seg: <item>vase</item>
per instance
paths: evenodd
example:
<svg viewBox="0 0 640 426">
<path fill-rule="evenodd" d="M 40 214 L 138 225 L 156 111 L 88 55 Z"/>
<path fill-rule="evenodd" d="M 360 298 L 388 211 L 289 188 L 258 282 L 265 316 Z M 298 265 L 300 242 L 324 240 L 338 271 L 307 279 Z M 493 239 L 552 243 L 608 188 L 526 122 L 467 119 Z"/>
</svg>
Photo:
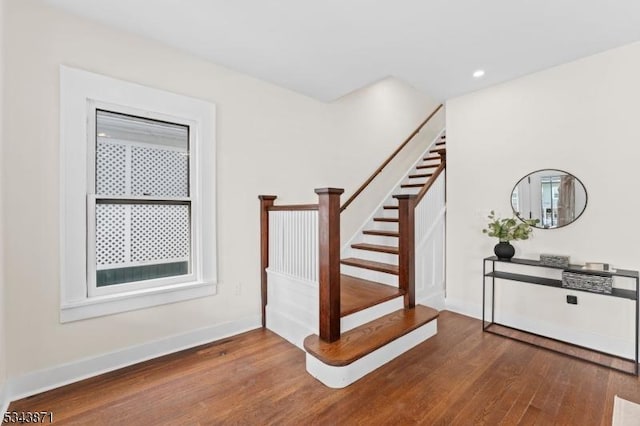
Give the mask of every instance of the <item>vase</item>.
<svg viewBox="0 0 640 426">
<path fill-rule="evenodd" d="M 497 257 L 501 260 L 510 260 L 515 254 L 515 248 L 508 242 L 499 242 L 494 248 L 494 252 Z"/>
</svg>

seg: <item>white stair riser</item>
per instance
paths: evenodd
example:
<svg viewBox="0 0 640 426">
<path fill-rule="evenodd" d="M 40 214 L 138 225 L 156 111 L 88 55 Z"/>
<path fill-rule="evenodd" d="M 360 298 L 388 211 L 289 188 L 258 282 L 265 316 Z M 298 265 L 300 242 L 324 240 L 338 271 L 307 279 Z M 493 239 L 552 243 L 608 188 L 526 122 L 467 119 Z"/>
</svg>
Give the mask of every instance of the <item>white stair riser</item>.
<svg viewBox="0 0 640 426">
<path fill-rule="evenodd" d="M 416 168 L 415 172 L 420 173 L 431 173 L 435 172 L 435 171 L 439 165 L 439 163 L 427 162 L 424 163 L 419 166 L 427 166 L 429 167 L 424 167 Z"/>
<path fill-rule="evenodd" d="M 385 263 L 393 264 L 398 265 L 398 255 L 386 253 L 367 250 L 356 249 L 352 249 L 350 257 L 355 257 L 361 259 L 375 261 Z"/>
<path fill-rule="evenodd" d="M 402 188 L 396 193 L 403 194 L 412 194 L 416 195 L 420 190 L 422 188 Z"/>
<path fill-rule="evenodd" d="M 375 216 L 377 217 L 394 218 L 398 218 L 398 210 L 396 209 L 383 209 Z"/>
<path fill-rule="evenodd" d="M 398 232 L 398 223 L 394 222 L 393 222 L 372 221 L 368 229 Z"/>
<path fill-rule="evenodd" d="M 440 164 L 440 160 L 436 159 L 437 160 L 432 160 L 424 161 L 420 164 L 422 165 L 428 165 L 436 167 Z"/>
<path fill-rule="evenodd" d="M 341 267 L 341 273 L 359 278 L 368 280 L 392 286 L 398 288 L 398 277 L 395 275 L 352 266 L 343 264 Z"/>
<path fill-rule="evenodd" d="M 383 303 L 375 305 L 363 310 L 341 318 L 341 333 L 343 333 L 359 326 L 365 324 L 383 316 L 404 308 L 404 296 L 399 296 L 395 298 Z"/>
<path fill-rule="evenodd" d="M 414 178 L 407 178 L 407 180 L 403 183 L 406 184 L 423 184 L 423 185 L 428 181 L 429 177 L 416 177 Z"/>
<path fill-rule="evenodd" d="M 363 234 L 362 242 L 379 245 L 398 246 L 399 239 L 396 237 L 387 237 L 372 235 L 367 235 Z"/>
<path fill-rule="evenodd" d="M 376 350 L 362 358 L 348 365 L 340 367 L 332 366 L 323 363 L 312 355 L 306 353 L 306 368 L 309 373 L 327 386 L 333 388 L 343 388 L 351 384 L 402 354 L 433 336 L 437 333 L 437 319 L 426 324 Z"/>
</svg>

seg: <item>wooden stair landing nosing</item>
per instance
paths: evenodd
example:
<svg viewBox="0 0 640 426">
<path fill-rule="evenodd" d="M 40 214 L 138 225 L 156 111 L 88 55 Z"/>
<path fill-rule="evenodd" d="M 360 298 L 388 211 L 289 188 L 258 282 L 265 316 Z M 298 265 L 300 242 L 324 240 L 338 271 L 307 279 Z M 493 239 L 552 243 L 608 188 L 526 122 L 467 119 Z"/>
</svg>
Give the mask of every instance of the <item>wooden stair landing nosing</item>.
<svg viewBox="0 0 640 426">
<path fill-rule="evenodd" d="M 382 209 L 393 210 L 398 210 L 399 208 L 398 206 L 386 205 L 382 207 L 384 208 Z"/>
<path fill-rule="evenodd" d="M 374 261 L 361 259 L 357 258 L 346 258 L 341 260 L 341 264 L 349 266 L 357 267 L 395 275 L 399 275 L 399 269 L 398 265 L 396 265 Z"/>
<path fill-rule="evenodd" d="M 437 310 L 421 305 L 417 305 L 412 309 L 401 309 L 353 329 L 342 334 L 339 340 L 331 343 L 321 341 L 318 335 L 311 335 L 304 339 L 304 349 L 325 364 L 333 366 L 346 366 L 362 358 L 380 348 L 436 319 L 439 314 Z"/>
<path fill-rule="evenodd" d="M 408 177 L 409 179 L 420 178 L 430 177 L 434 174 L 432 173 L 421 173 L 417 174 L 410 174 Z"/>
<path fill-rule="evenodd" d="M 399 219 L 397 218 L 375 217 L 377 218 L 372 219 L 376 222 L 388 222 L 395 223 L 399 222 Z"/>
<path fill-rule="evenodd" d="M 365 230 L 364 229 L 363 234 L 368 235 L 372 235 L 388 237 L 399 237 L 399 232 L 395 231 L 391 231 L 373 230 Z"/>
<path fill-rule="evenodd" d="M 391 254 L 399 254 L 399 248 L 392 246 L 380 245 L 364 243 L 359 243 L 357 244 L 352 244 L 351 247 L 355 249 L 365 250 Z"/>
</svg>

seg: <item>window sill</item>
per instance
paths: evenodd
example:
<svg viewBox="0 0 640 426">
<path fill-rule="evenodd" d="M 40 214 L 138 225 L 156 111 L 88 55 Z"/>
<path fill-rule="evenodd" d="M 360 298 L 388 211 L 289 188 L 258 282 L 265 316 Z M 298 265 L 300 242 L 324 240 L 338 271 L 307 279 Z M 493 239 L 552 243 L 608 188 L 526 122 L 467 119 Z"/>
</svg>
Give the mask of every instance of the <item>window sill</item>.
<svg viewBox="0 0 640 426">
<path fill-rule="evenodd" d="M 139 290 L 126 293 L 95 297 L 72 303 L 68 303 L 61 306 L 60 317 L 60 322 L 64 323 L 140 309 L 213 295 L 217 293 L 217 284 L 210 282 L 192 282 L 182 284 Z"/>
</svg>

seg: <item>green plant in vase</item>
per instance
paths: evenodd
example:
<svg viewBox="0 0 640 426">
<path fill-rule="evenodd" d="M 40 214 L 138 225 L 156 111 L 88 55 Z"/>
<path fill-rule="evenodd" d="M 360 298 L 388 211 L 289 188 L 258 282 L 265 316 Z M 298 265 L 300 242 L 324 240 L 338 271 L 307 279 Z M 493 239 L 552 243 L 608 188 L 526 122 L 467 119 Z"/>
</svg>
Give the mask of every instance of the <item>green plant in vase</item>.
<svg viewBox="0 0 640 426">
<path fill-rule="evenodd" d="M 525 240 L 529 238 L 533 232 L 533 228 L 539 221 L 539 219 L 521 220 L 515 217 L 507 218 L 498 218 L 492 209 L 488 217 L 490 220 L 487 227 L 481 231 L 491 237 L 495 237 L 499 239 L 499 243 L 494 248 L 494 252 L 499 259 L 507 260 L 512 258 L 516 251 L 509 241 L 518 240 Z"/>
</svg>

